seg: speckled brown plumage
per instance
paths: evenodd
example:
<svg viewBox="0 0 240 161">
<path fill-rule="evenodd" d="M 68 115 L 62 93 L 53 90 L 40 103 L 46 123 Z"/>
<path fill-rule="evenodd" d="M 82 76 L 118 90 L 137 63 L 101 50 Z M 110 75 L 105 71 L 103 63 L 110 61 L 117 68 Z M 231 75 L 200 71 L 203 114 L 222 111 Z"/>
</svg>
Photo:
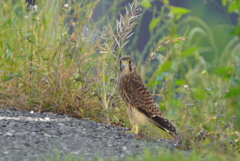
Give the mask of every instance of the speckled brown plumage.
<svg viewBox="0 0 240 161">
<path fill-rule="evenodd" d="M 154 101 L 146 87 L 144 87 L 142 80 L 140 76 L 136 71 L 136 68 L 134 62 L 132 58 L 128 56 L 126 56 L 120 59 L 120 67 L 119 88 L 120 94 L 125 102 L 127 107 L 127 113 L 129 118 L 132 125 L 132 127 L 131 132 L 136 133 L 138 133 L 138 124 L 140 124 L 146 122 L 151 122 L 155 124 L 156 126 L 169 133 L 176 133 L 175 127 L 171 124 L 165 116 L 161 113 L 159 109 L 156 105 Z"/>
</svg>

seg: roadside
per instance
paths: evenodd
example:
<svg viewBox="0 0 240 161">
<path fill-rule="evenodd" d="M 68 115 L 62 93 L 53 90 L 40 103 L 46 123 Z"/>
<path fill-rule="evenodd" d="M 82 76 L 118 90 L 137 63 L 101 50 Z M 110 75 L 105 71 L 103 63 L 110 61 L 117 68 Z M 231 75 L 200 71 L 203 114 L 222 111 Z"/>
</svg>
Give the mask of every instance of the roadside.
<svg viewBox="0 0 240 161">
<path fill-rule="evenodd" d="M 81 120 L 71 117 L 47 113 L 36 113 L 25 111 L 17 111 L 6 108 L 2 108 L 0 111 L 0 160 L 44 160 L 49 157 L 54 158 L 54 155 L 58 154 L 62 157 L 72 153 L 77 158 L 81 157 L 85 160 L 96 158 L 114 157 L 115 158 L 124 158 L 130 155 L 139 154 L 146 148 L 154 150 L 160 147 L 170 149 L 174 149 L 175 145 L 174 141 L 166 139 L 155 141 L 138 140 L 134 138 L 134 134 L 125 133 L 126 129 L 121 127 L 117 127 L 105 124 L 96 123 L 86 119 Z"/>
</svg>

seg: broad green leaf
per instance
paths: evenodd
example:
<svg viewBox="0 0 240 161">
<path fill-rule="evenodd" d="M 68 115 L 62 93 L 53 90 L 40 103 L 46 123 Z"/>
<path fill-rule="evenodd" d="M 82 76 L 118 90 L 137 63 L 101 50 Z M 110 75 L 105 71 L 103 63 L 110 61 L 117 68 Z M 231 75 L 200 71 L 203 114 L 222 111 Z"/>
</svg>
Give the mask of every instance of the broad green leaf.
<svg viewBox="0 0 240 161">
<path fill-rule="evenodd" d="M 183 15 L 191 12 L 192 11 L 185 8 L 172 6 L 170 8 L 172 13 L 175 15 Z"/>
<path fill-rule="evenodd" d="M 157 84 L 157 80 L 155 79 L 153 80 L 148 82 L 148 87 L 152 87 L 156 85 Z"/>
<path fill-rule="evenodd" d="M 158 76 L 164 72 L 170 69 L 171 68 L 171 64 L 173 64 L 169 61 L 165 61 L 162 65 L 160 65 L 153 75 L 152 78 L 153 79 L 157 78 L 157 76 Z"/>
<path fill-rule="evenodd" d="M 215 75 L 216 73 L 217 75 L 222 77 L 225 78 L 229 79 L 232 75 L 235 75 L 235 71 L 236 73 L 235 69 L 234 69 L 231 67 L 220 67 L 215 70 L 214 71 Z"/>
<path fill-rule="evenodd" d="M 237 87 L 230 89 L 229 92 L 226 93 L 225 97 L 230 98 L 228 97 L 236 96 L 240 95 L 240 87 Z"/>
<path fill-rule="evenodd" d="M 179 56 L 182 58 L 184 58 L 188 56 L 199 49 L 199 47 L 194 47 L 187 49 Z"/>
<path fill-rule="evenodd" d="M 204 99 L 205 97 L 205 91 L 201 88 L 195 88 L 191 91 L 193 91 L 193 94 L 195 98 L 200 99 Z"/>
<path fill-rule="evenodd" d="M 168 61 L 165 61 L 161 66 L 159 72 L 159 74 L 168 70 L 171 68 L 172 62 Z"/>
<path fill-rule="evenodd" d="M 178 79 L 175 81 L 175 85 L 183 85 L 184 83 L 184 81 L 182 79 Z"/>
<path fill-rule="evenodd" d="M 235 11 L 236 10 L 238 10 L 238 6 L 237 6 L 236 2 L 231 2 L 233 3 L 230 3 L 228 7 L 228 11 L 231 13 Z"/>
<path fill-rule="evenodd" d="M 141 6 L 143 6 L 145 8 L 150 8 L 151 7 L 151 3 L 150 0 L 144 0 L 141 2 Z"/>
<path fill-rule="evenodd" d="M 240 36 L 240 24 L 237 24 L 239 25 L 235 27 L 230 33 L 234 35 Z"/>
<path fill-rule="evenodd" d="M 166 61 L 161 65 L 160 65 L 158 69 L 156 71 L 154 75 L 154 77 L 156 77 L 162 73 L 170 69 L 171 67 L 171 62 L 167 61 Z"/>
<path fill-rule="evenodd" d="M 223 6 L 227 6 L 226 5 L 228 1 L 229 0 L 222 0 L 222 1 Z"/>
<path fill-rule="evenodd" d="M 155 29 L 158 24 L 159 24 L 160 20 L 159 18 L 153 18 L 151 22 L 150 21 L 149 30 L 151 33 L 154 29 L 154 27 Z"/>
</svg>

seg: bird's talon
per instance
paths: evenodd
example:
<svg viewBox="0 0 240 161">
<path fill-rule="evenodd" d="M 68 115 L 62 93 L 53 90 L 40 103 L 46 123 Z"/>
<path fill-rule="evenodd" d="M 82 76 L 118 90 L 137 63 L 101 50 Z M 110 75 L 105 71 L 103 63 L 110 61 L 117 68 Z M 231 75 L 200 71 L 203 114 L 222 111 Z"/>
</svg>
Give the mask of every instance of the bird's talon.
<svg viewBox="0 0 240 161">
<path fill-rule="evenodd" d="M 129 131 L 124 131 L 127 133 L 135 133 L 131 130 Z"/>
</svg>

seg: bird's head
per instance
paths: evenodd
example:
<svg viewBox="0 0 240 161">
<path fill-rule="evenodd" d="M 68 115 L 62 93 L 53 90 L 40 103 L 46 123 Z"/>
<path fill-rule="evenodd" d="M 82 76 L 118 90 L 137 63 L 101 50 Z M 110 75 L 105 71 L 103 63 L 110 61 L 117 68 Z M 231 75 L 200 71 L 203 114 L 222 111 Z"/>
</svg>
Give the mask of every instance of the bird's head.
<svg viewBox="0 0 240 161">
<path fill-rule="evenodd" d="M 135 72 L 136 68 L 134 62 L 132 58 L 128 56 L 125 56 L 121 58 L 120 61 L 120 71 L 122 75 L 129 74 Z"/>
</svg>

